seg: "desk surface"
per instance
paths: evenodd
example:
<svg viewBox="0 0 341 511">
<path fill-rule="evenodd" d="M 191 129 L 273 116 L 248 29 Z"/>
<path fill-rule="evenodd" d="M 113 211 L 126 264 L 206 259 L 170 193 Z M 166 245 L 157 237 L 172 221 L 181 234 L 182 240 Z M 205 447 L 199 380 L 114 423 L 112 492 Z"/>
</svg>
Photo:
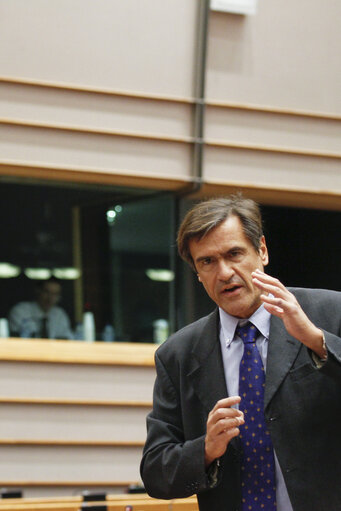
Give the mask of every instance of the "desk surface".
<svg viewBox="0 0 341 511">
<path fill-rule="evenodd" d="M 5 361 L 24 361 L 52 363 L 88 364 L 126 366 L 139 366 L 154 367 L 154 353 L 158 345 L 146 343 L 137 343 L 115 342 L 111 343 L 57 340 L 7 338 L 9 339 L 0 339 L 0 360 Z"/>
</svg>

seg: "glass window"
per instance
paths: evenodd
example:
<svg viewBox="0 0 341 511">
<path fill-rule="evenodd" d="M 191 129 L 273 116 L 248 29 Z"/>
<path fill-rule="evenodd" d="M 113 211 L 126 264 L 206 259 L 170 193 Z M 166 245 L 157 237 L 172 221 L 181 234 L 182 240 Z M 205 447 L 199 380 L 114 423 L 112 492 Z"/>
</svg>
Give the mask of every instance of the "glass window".
<svg viewBox="0 0 341 511">
<path fill-rule="evenodd" d="M 170 298 L 174 281 L 174 272 L 171 261 L 174 248 L 174 237 L 172 223 L 174 198 L 162 194 L 138 197 L 117 196 L 99 205 L 89 205 L 81 208 L 82 251 L 84 284 L 84 299 L 95 312 L 98 323 L 102 328 L 109 324 L 114 326 L 116 340 L 153 342 L 153 340 L 161 340 L 162 335 L 167 335 L 172 319 L 172 309 Z"/>
<path fill-rule="evenodd" d="M 18 321 L 22 321 L 29 313 L 27 304 L 38 303 L 39 307 L 43 307 L 40 301 L 42 285 L 50 277 L 58 277 L 62 296 L 57 295 L 58 289 L 44 290 L 45 299 L 54 301 L 49 306 L 62 308 L 69 319 L 73 338 L 79 339 L 84 338 L 83 313 L 87 311 L 93 314 L 97 340 L 142 341 L 149 342 L 160 341 L 166 336 L 173 321 L 173 306 L 170 299 L 174 282 L 174 271 L 171 267 L 174 256 L 173 211 L 174 199 L 169 195 L 148 190 L 137 190 L 104 186 L 90 186 L 60 183 L 17 183 L 1 181 L 0 219 L 3 241 L 0 262 L 0 279 L 2 290 L 0 301 L 0 318 L 8 318 L 13 306 L 24 302 L 25 306 L 20 308 Z M 27 321 L 24 328 L 18 326 L 12 335 L 30 337 L 43 337 L 43 313 L 39 308 L 35 326 L 29 334 Z M 53 334 L 44 335 L 55 338 L 68 338 L 67 334 L 57 335 L 55 328 Z M 58 316 L 57 323 L 62 323 L 64 319 Z M 48 314 L 47 324 L 52 321 Z"/>
</svg>

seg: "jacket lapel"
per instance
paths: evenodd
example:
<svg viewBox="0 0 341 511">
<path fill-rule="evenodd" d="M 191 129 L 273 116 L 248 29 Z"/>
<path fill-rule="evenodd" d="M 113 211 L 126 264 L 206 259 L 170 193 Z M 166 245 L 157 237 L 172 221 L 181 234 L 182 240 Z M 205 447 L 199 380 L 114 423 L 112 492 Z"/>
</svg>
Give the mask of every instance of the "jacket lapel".
<svg viewBox="0 0 341 511">
<path fill-rule="evenodd" d="M 268 351 L 266 369 L 266 380 L 264 400 L 264 409 L 268 406 L 272 398 L 278 389 L 283 380 L 291 368 L 297 356 L 302 344 L 287 332 L 281 319 L 280 319 L 272 315 L 271 319 Z"/>
<path fill-rule="evenodd" d="M 202 403 L 207 413 L 212 409 L 218 400 L 227 396 L 227 388 L 225 379 L 219 339 L 219 315 L 217 309 L 212 314 L 208 316 L 207 322 L 195 343 L 193 348 L 191 370 L 187 376 L 192 383 L 192 387 Z"/>
</svg>

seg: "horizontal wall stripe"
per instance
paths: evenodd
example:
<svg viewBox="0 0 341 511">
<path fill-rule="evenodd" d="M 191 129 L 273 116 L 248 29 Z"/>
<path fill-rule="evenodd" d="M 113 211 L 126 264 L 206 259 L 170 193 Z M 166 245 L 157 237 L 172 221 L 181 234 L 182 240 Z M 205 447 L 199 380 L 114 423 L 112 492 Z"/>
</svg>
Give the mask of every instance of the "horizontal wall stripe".
<svg viewBox="0 0 341 511">
<path fill-rule="evenodd" d="M 122 174 L 150 176 L 181 179 L 186 174 L 190 179 L 192 168 L 192 147 L 187 144 L 174 143 L 170 144 L 160 140 L 146 140 L 119 136 L 111 137 L 106 135 L 63 131 L 5 125 L 0 125 L 0 151 L 4 161 L 28 163 L 33 167 L 38 164 L 47 166 L 79 169 L 85 171 L 100 171 L 113 174 L 118 170 Z"/>
<path fill-rule="evenodd" d="M 246 143 L 241 143 L 225 141 L 215 140 L 206 139 L 204 143 L 208 146 L 213 147 L 217 147 L 233 149 L 241 149 L 249 151 L 266 152 L 294 155 L 297 156 L 304 156 L 335 159 L 341 159 L 341 153 L 336 153 L 321 151 L 317 151 L 313 149 L 308 150 L 304 150 L 297 148 L 286 148 L 278 146 L 277 147 L 273 146 L 262 145 Z"/>
<path fill-rule="evenodd" d="M 34 121 L 3 119 L 0 118 L 0 125 L 17 127 L 61 131 L 65 131 L 71 133 L 75 133 L 95 135 L 102 135 L 116 137 L 121 137 L 145 140 L 152 140 L 171 143 L 182 143 L 187 144 L 194 143 L 196 140 L 192 137 L 186 137 L 166 136 L 155 134 L 139 133 L 119 131 L 104 129 L 85 128 L 81 126 L 73 126 L 53 124 L 47 124 L 42 122 Z"/>
<path fill-rule="evenodd" d="M 95 169 L 86 167 L 59 165 L 48 165 L 37 162 L 33 167 L 32 162 L 23 162 L 15 160 L 2 159 L 0 161 L 0 175 L 11 178 L 14 177 L 24 178 L 30 181 L 38 180 L 59 181 L 74 183 L 96 184 L 145 188 L 149 188 L 157 190 L 169 190 L 171 191 L 180 190 L 191 182 L 190 178 L 184 175 L 182 179 L 169 176 L 165 177 L 154 176 L 145 172 L 141 174 L 131 171 L 122 171 L 122 169 L 113 169 L 110 173 L 102 169 Z"/>
<path fill-rule="evenodd" d="M 60 406 L 70 406 L 91 407 L 136 408 L 152 408 L 152 402 L 132 401 L 103 400 L 75 399 L 52 398 L 22 397 L 0 397 L 0 404 L 17 405 L 25 405 Z"/>
<path fill-rule="evenodd" d="M 93 440 L 89 439 L 87 440 L 43 439 L 20 439 L 0 438 L 0 446 L 13 447 L 21 446 L 22 447 L 69 447 L 104 448 L 123 448 L 127 449 L 134 448 L 141 448 L 144 446 L 144 442 L 138 441 L 107 441 Z"/>
<path fill-rule="evenodd" d="M 4 77 L 0 77 L 0 82 L 11 84 L 31 86 L 68 91 L 89 93 L 113 96 L 125 97 L 144 100 L 144 99 L 163 102 L 167 102 L 185 104 L 191 104 L 195 103 L 195 98 L 190 98 L 156 94 L 149 94 L 144 92 L 134 91 L 128 91 L 118 90 L 88 86 L 84 85 L 84 86 L 76 84 L 69 84 L 36 80 L 31 79 Z"/>
<path fill-rule="evenodd" d="M 318 112 L 299 110 L 288 108 L 284 108 L 260 105 L 248 104 L 242 104 L 233 102 L 225 101 L 221 101 L 207 98 L 205 104 L 209 107 L 223 109 L 244 110 L 254 112 L 258 112 L 269 113 L 279 115 L 283 115 L 297 117 L 308 117 L 314 119 L 320 119 L 341 121 L 341 116 L 325 112 Z"/>
<path fill-rule="evenodd" d="M 125 480 L 135 481 L 139 479 L 139 465 L 142 454 L 142 446 L 125 446 L 89 445 L 47 444 L 35 445 L 31 443 L 26 445 L 16 444 L 9 445 L 0 443 L 0 480 L 23 480 L 28 479 L 35 481 L 77 480 L 82 481 L 91 479 L 98 484 L 105 480 L 109 482 Z M 12 467 L 9 473 L 8 466 Z"/>
<path fill-rule="evenodd" d="M 83 93 L 81 92 L 138 99 L 185 104 L 203 103 L 201 99 L 197 99 L 193 97 L 180 97 L 156 94 L 148 94 L 144 92 L 134 91 L 123 91 L 111 89 L 94 87 L 84 85 L 60 83 L 21 78 L 17 78 L 0 76 L 0 82 L 8 84 L 27 86 L 34 86 L 40 88 L 44 88 L 69 91 Z M 307 117 L 320 119 L 337 120 L 341 120 L 341 116 L 335 115 L 325 112 L 319 112 L 299 110 L 288 108 L 282 108 L 265 105 L 242 104 L 233 102 L 223 101 L 208 97 L 204 103 L 209 107 L 228 109 L 238 109 L 259 112 L 263 112 L 300 117 Z"/>
<path fill-rule="evenodd" d="M 162 136 L 157 134 L 136 133 L 101 129 L 84 128 L 80 126 L 70 126 L 29 121 L 5 119 L 0 119 L 0 125 L 24 128 L 41 129 L 47 130 L 64 131 L 71 133 L 89 134 L 94 136 L 99 135 L 137 139 L 144 140 L 152 140 L 170 143 L 179 143 L 192 144 L 196 142 L 196 138 L 190 137 Z M 199 139 L 204 146 L 232 148 L 265 152 L 270 152 L 297 155 L 298 156 L 306 156 L 328 158 L 341 159 L 341 153 L 323 151 L 311 149 L 305 149 L 286 147 L 274 146 L 243 142 L 234 142 L 225 140 Z"/>
<path fill-rule="evenodd" d="M 56 363 L 16 360 L 5 361 L 1 360 L 0 365 L 0 387 L 2 391 L 3 397 L 35 399 L 78 400 L 84 401 L 91 400 L 111 401 L 116 400 L 123 401 L 137 401 L 143 403 L 152 402 L 152 390 L 155 378 L 155 366 L 136 365 L 133 363 L 129 366 L 78 363 L 75 355 L 73 364 L 61 362 Z M 108 413 L 115 413 L 121 409 L 117 407 L 103 407 L 102 412 L 108 417 Z M 78 414 L 78 418 L 86 411 L 86 407 L 70 410 L 70 414 Z M 13 412 L 27 405 L 9 405 Z M 146 409 L 142 407 L 135 410 L 140 415 L 145 413 Z M 89 411 L 93 417 L 96 412 L 96 407 L 90 407 Z M 134 410 L 134 406 L 126 409 L 130 414 Z M 58 407 L 55 412 L 60 408 L 60 414 L 66 408 Z M 38 412 L 42 405 L 38 405 L 37 414 Z M 28 406 L 33 408 L 34 404 Z M 3 422 L 7 419 L 5 415 Z M 8 436 L 6 433 L 1 436 Z M 2 408 L 6 407 L 5 403 Z"/>
<path fill-rule="evenodd" d="M 245 185 L 254 184 L 259 188 L 264 187 L 311 191 L 322 193 L 337 193 L 341 196 L 341 176 L 339 159 L 333 158 L 324 158 L 307 155 L 296 155 L 291 153 L 258 151 L 253 148 L 248 149 L 235 147 L 217 146 L 207 146 L 204 156 L 205 182 L 225 182 L 226 184 L 241 183 Z"/>
<path fill-rule="evenodd" d="M 21 443 L 28 445 L 34 442 L 41 444 L 63 442 L 80 445 L 79 442 L 88 445 L 103 445 L 112 446 L 131 444 L 139 446 L 145 441 L 146 433 L 146 415 L 153 407 L 131 406 L 80 406 L 46 404 L 30 402 L 20 403 L 1 403 L 0 410 L 0 439 L 15 441 L 19 439 Z M 122 386 L 129 383 L 123 381 Z"/>
</svg>

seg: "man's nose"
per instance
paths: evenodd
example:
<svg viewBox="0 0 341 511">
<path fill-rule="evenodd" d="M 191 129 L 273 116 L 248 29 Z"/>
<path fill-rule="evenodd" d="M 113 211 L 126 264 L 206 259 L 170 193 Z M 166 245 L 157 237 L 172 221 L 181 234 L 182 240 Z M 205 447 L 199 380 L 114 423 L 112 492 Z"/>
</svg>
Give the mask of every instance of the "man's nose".
<svg viewBox="0 0 341 511">
<path fill-rule="evenodd" d="M 234 270 L 232 265 L 228 262 L 223 259 L 222 258 L 219 262 L 218 269 L 218 278 L 221 280 L 228 281 L 234 274 Z"/>
</svg>

